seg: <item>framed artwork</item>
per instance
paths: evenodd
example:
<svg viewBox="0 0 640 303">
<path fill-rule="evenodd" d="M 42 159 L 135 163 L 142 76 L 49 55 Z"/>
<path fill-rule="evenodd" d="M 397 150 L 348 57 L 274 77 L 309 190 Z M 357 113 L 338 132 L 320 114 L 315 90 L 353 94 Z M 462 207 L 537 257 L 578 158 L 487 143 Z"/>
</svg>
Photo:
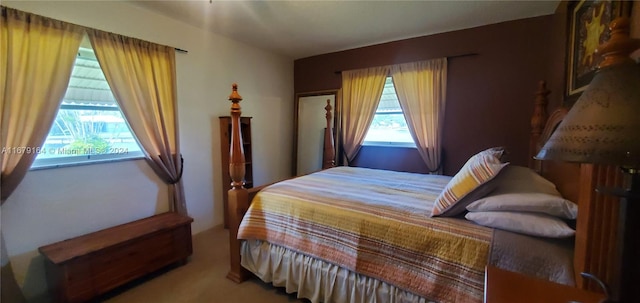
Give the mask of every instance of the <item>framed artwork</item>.
<svg viewBox="0 0 640 303">
<path fill-rule="evenodd" d="M 609 39 L 609 23 L 616 18 L 624 15 L 628 16 L 630 12 L 630 7 L 631 3 L 626 1 L 595 1 L 581 0 L 570 2 L 568 6 L 569 19 L 568 30 L 566 95 L 565 102 L 573 103 L 586 88 L 593 78 L 598 65 L 603 60 L 596 52 L 597 47 Z"/>
</svg>

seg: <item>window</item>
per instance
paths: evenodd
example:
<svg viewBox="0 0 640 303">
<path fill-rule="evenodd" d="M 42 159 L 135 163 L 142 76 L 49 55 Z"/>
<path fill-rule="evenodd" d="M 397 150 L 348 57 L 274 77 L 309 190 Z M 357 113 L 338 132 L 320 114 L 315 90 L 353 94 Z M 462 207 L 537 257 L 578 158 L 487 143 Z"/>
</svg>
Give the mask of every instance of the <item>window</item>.
<svg viewBox="0 0 640 303">
<path fill-rule="evenodd" d="M 56 117 L 48 135 L 31 168 L 55 167 L 63 165 L 100 162 L 108 160 L 138 158 L 143 156 L 137 141 L 130 130 L 119 108 L 91 47 L 81 46 L 73 68 L 68 87 Z"/>
<path fill-rule="evenodd" d="M 396 94 L 395 88 L 391 77 L 387 77 L 385 83 L 380 101 L 373 120 L 365 137 L 364 145 L 405 146 L 415 147 L 416 146 L 410 133 Z"/>
</svg>

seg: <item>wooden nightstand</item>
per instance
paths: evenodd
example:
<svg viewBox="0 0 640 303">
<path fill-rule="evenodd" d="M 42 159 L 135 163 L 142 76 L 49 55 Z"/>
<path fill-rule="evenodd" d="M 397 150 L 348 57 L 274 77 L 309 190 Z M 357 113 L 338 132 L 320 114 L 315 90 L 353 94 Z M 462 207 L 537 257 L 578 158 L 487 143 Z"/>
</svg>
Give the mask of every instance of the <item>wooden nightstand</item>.
<svg viewBox="0 0 640 303">
<path fill-rule="evenodd" d="M 491 266 L 487 266 L 485 273 L 485 303 L 562 303 L 576 302 L 585 303 L 597 303 L 604 298 L 604 294 L 595 293 L 564 285 L 512 272 L 507 271 Z"/>
</svg>

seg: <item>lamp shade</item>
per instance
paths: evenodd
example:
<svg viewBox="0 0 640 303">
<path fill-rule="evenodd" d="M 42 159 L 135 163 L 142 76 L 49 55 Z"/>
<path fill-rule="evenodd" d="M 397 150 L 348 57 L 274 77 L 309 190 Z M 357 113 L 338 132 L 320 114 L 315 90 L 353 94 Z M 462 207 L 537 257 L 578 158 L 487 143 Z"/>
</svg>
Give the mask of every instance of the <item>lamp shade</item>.
<svg viewBox="0 0 640 303">
<path fill-rule="evenodd" d="M 605 58 L 595 75 L 592 81 L 564 118 L 552 135 L 537 154 L 536 159 L 576 162 L 610 164 L 633 168 L 640 168 L 640 66 L 627 56 L 638 47 L 638 42 L 628 38 L 628 21 L 624 20 L 620 23 L 613 22 L 611 27 L 612 35 L 608 45 L 602 46 L 599 50 Z"/>
</svg>

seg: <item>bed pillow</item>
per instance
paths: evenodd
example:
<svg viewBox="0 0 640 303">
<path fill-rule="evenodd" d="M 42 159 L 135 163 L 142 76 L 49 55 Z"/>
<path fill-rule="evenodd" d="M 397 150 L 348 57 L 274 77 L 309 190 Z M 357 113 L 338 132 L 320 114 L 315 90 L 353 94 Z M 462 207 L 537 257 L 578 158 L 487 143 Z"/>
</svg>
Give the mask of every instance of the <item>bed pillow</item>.
<svg viewBox="0 0 640 303">
<path fill-rule="evenodd" d="M 572 229 L 562 220 L 555 217 L 542 214 L 532 213 L 506 212 L 470 212 L 465 215 L 465 218 L 480 225 L 538 237 L 557 238 L 564 238 L 574 236 L 576 231 Z"/>
<path fill-rule="evenodd" d="M 563 198 L 556 188 L 554 184 L 539 175 L 527 167 L 515 166 L 510 165 L 504 168 L 494 180 L 496 189 L 488 195 L 477 200 L 469 204 L 466 209 L 473 212 L 482 211 L 514 211 L 537 212 L 568 219 L 576 219 L 578 208 L 576 204 Z"/>
<path fill-rule="evenodd" d="M 500 148 L 491 148 L 478 153 L 470 158 L 460 170 L 450 181 L 436 199 L 432 211 L 431 216 L 455 216 L 464 212 L 467 205 L 491 192 L 494 188 L 490 181 L 508 164 L 500 162 L 500 157 L 504 151 Z"/>
<path fill-rule="evenodd" d="M 562 195 L 557 191 L 555 184 L 541 176 L 530 168 L 516 165 L 509 165 L 495 178 L 496 188 L 492 194 L 515 193 L 543 193 L 551 195 L 560 196 Z"/>
<path fill-rule="evenodd" d="M 567 219 L 576 219 L 577 215 L 578 209 L 576 204 L 561 197 L 542 193 L 510 193 L 494 195 L 493 193 L 471 203 L 465 208 L 470 212 L 503 211 L 536 212 Z"/>
</svg>

